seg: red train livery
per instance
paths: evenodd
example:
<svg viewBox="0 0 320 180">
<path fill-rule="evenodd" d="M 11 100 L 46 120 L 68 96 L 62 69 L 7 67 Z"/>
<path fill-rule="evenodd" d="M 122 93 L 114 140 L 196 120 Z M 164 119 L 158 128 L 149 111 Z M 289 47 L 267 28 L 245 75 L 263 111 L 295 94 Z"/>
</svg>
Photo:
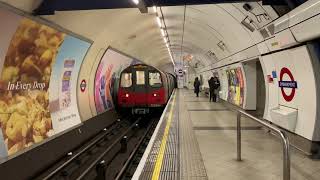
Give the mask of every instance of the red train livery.
<svg viewBox="0 0 320 180">
<path fill-rule="evenodd" d="M 119 84 L 118 95 L 117 99 L 118 101 L 118 107 L 128 109 L 128 108 L 132 109 L 132 113 L 137 114 L 144 114 L 149 112 L 150 108 L 159 107 L 165 106 L 172 92 L 175 87 L 175 77 L 170 74 L 162 72 L 154 67 L 143 64 L 136 64 L 128 67 L 121 72 Z"/>
</svg>

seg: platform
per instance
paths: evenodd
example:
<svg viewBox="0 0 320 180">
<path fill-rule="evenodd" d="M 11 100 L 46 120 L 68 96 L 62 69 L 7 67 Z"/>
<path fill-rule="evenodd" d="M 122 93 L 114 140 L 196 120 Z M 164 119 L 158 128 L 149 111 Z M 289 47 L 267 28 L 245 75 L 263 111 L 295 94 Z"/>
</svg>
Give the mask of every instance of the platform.
<svg viewBox="0 0 320 180">
<path fill-rule="evenodd" d="M 278 180 L 282 179 L 282 151 L 280 143 L 277 138 L 268 132 L 258 124 L 251 120 L 246 118 L 242 118 L 242 151 L 243 161 L 240 162 L 236 161 L 236 113 L 228 108 L 222 103 L 209 102 L 208 98 L 203 96 L 197 98 L 192 91 L 184 90 L 177 90 L 170 100 L 164 112 L 152 138 L 146 150 L 134 175 L 133 179 L 172 180 L 176 179 L 215 180 L 235 180 L 239 179 L 252 180 Z M 320 179 L 320 161 L 315 161 L 310 159 L 293 148 L 291 148 L 291 180 L 316 180 Z"/>
</svg>

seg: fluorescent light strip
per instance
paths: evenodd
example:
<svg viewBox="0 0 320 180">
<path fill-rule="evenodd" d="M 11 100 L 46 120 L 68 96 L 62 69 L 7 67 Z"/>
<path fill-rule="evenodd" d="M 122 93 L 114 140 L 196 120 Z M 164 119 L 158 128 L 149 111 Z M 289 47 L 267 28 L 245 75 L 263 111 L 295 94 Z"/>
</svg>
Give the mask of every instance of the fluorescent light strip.
<svg viewBox="0 0 320 180">
<path fill-rule="evenodd" d="M 168 41 L 167 37 L 165 37 L 163 38 L 165 43 L 168 43 Z"/>
<path fill-rule="evenodd" d="M 139 0 L 132 0 L 134 4 L 138 5 L 139 4 Z"/>
<path fill-rule="evenodd" d="M 158 25 L 160 28 L 161 33 L 163 37 L 165 43 L 168 50 L 169 55 L 172 62 L 175 67 L 175 62 L 174 62 L 172 54 L 170 48 L 169 39 L 167 39 L 165 30 L 162 27 L 162 23 L 161 19 L 158 15 L 158 13 L 156 19 Z M 157 7 L 155 6 L 153 6 L 153 9 L 154 13 L 157 13 Z M 136 1 L 134 0 L 132 0 L 134 1 Z M 139 0 L 136 0 L 137 1 Z"/>
<path fill-rule="evenodd" d="M 156 19 L 159 27 L 160 27 L 161 29 L 162 25 L 160 17 L 157 16 Z"/>
<path fill-rule="evenodd" d="M 163 37 L 165 37 L 165 33 L 164 29 L 161 28 L 161 33 Z"/>
</svg>

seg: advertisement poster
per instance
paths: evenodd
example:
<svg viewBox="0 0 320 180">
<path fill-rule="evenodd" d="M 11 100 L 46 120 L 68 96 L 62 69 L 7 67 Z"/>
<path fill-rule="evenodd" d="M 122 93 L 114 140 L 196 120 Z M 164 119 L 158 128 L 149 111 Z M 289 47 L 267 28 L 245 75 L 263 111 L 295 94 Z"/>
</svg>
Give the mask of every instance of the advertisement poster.
<svg viewBox="0 0 320 180">
<path fill-rule="evenodd" d="M 133 64 L 142 63 L 139 61 L 124 55 L 111 49 L 108 49 L 100 61 L 95 77 L 95 104 L 97 113 L 99 114 L 114 108 L 114 103 L 116 100 L 116 95 L 113 93 L 118 91 L 117 90 L 121 71 L 127 67 Z"/>
<path fill-rule="evenodd" d="M 51 112 L 51 97 L 58 97 L 63 95 L 56 92 L 59 87 L 57 81 L 61 81 L 60 71 L 62 68 L 58 65 L 62 60 L 58 58 L 61 56 L 60 52 L 70 51 L 65 46 L 73 46 L 73 44 L 68 44 L 69 38 L 65 33 L 56 30 L 50 27 L 12 13 L 6 10 L 0 9 L 0 19 L 4 23 L 2 32 L 6 36 L 0 36 L 0 97 L 0 125 L 1 129 L 0 138 L 0 157 L 4 157 L 12 155 L 24 149 L 42 141 L 60 131 L 60 129 L 55 129 L 53 121 L 59 117 L 52 119 Z M 74 68 L 78 68 L 78 61 L 81 65 L 84 56 L 70 56 L 75 60 Z M 70 73 L 70 82 L 77 81 L 77 77 L 78 69 L 75 74 Z M 77 103 L 72 98 L 76 96 L 71 94 L 69 106 L 73 106 L 77 107 Z M 76 86 L 71 83 L 68 91 Z M 72 47 L 76 53 L 79 47 Z M 55 79 L 51 85 L 50 79 Z M 76 110 L 72 112 L 78 114 Z M 50 92 L 53 88 L 55 91 Z M 59 76 L 59 80 L 55 78 Z"/>
<path fill-rule="evenodd" d="M 77 105 L 77 98 L 76 94 L 77 90 L 77 80 L 81 65 L 86 53 L 91 44 L 68 35 L 64 37 L 64 41 L 61 46 L 54 65 L 53 68 L 50 82 L 49 91 L 50 110 L 51 114 L 53 128 L 56 134 L 69 128 L 81 123 Z"/>
<path fill-rule="evenodd" d="M 235 68 L 237 69 L 226 70 L 226 74 L 227 74 L 229 90 L 228 95 L 228 102 L 242 107 L 243 106 L 244 94 L 244 81 L 242 72 L 241 68 Z"/>
</svg>

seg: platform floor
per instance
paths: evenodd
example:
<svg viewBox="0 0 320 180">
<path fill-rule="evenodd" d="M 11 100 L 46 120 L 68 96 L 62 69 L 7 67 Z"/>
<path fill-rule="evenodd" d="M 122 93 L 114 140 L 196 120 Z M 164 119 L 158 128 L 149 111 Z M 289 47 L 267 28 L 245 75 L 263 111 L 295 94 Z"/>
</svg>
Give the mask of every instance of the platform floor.
<svg viewBox="0 0 320 180">
<path fill-rule="evenodd" d="M 249 119 L 242 118 L 242 162 L 236 161 L 236 114 L 220 103 L 209 102 L 207 96 L 196 97 L 192 91 L 186 90 L 177 90 L 167 108 L 163 118 L 163 122 L 159 124 L 158 132 L 153 138 L 141 162 L 133 179 L 172 180 L 177 179 L 206 180 L 278 180 L 282 179 L 282 152 L 281 145 L 277 138 L 263 129 L 260 125 Z M 312 160 L 292 148 L 291 149 L 291 180 L 320 180 L 320 161 Z"/>
</svg>

